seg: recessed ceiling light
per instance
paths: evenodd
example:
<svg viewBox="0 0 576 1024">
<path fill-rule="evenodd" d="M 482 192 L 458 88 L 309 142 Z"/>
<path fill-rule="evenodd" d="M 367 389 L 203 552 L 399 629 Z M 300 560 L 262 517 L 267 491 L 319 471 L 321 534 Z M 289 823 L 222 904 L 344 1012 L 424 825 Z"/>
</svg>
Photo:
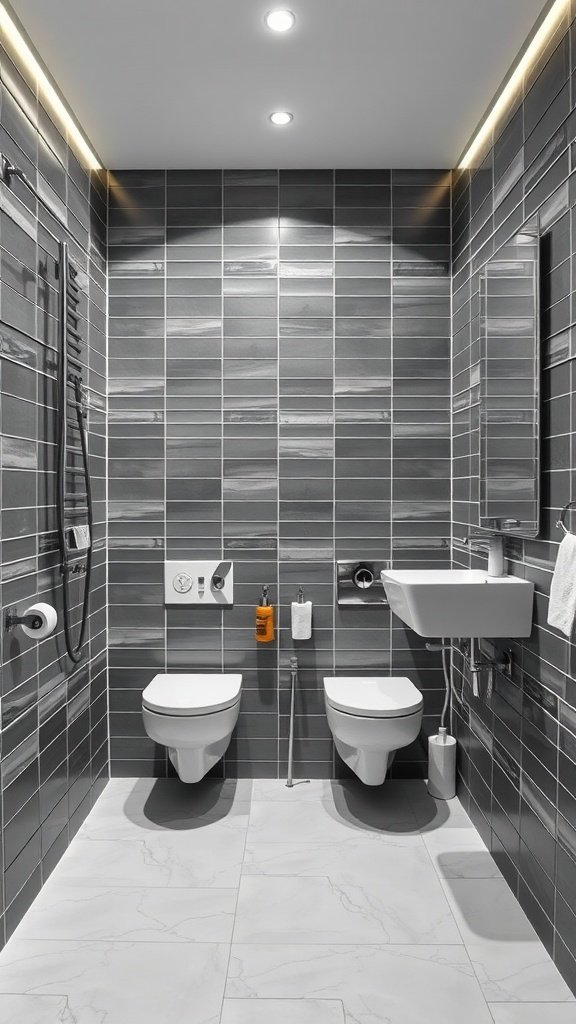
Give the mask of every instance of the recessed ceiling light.
<svg viewBox="0 0 576 1024">
<path fill-rule="evenodd" d="M 277 32 L 285 32 L 290 30 L 295 24 L 295 15 L 290 10 L 282 9 L 269 11 L 265 18 L 266 25 L 271 30 Z"/>
<path fill-rule="evenodd" d="M 293 119 L 293 114 L 286 111 L 277 111 L 270 114 L 269 118 L 272 123 L 277 126 L 284 126 L 289 124 Z"/>
</svg>

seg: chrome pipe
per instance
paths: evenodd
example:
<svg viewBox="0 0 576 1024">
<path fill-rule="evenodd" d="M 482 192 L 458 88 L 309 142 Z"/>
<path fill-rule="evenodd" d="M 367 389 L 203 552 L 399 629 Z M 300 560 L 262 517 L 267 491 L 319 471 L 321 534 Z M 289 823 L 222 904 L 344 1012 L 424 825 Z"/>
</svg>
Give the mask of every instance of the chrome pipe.
<svg viewBox="0 0 576 1024">
<path fill-rule="evenodd" d="M 478 646 L 476 638 L 470 638 L 470 672 L 472 680 L 472 691 L 474 697 L 479 697 L 479 677 L 482 666 L 481 662 L 478 657 Z"/>
<path fill-rule="evenodd" d="M 293 751 L 294 729 L 295 699 L 295 693 L 298 670 L 298 662 L 296 657 L 290 658 L 291 684 L 290 711 L 289 733 L 288 754 L 288 765 L 286 786 L 292 788 L 294 784 L 293 779 Z"/>
<path fill-rule="evenodd" d="M 293 753 L 294 731 L 295 701 L 295 697 L 298 674 L 298 662 L 296 657 L 290 658 L 291 684 L 290 711 L 288 758 L 287 780 L 286 785 L 290 789 L 295 785 L 293 777 Z M 300 779 L 297 784 L 309 783 L 310 779 Z"/>
</svg>

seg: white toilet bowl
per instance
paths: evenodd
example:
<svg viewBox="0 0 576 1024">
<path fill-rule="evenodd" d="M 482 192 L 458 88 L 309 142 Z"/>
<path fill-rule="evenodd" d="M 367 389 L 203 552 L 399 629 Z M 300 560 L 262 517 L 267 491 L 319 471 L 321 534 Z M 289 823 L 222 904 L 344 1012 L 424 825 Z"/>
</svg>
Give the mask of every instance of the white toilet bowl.
<svg viewBox="0 0 576 1024">
<path fill-rule="evenodd" d="M 334 738 L 336 749 L 343 760 L 365 784 L 375 786 L 383 783 L 396 751 L 414 741 L 419 734 L 422 718 L 423 699 L 421 693 L 407 677 L 325 677 L 324 681 L 325 701 L 328 723 Z"/>
<path fill-rule="evenodd" d="M 223 756 L 229 744 L 239 713 L 242 678 L 241 674 L 157 674 L 142 693 L 142 711 L 145 730 L 152 740 L 167 747 L 170 759 L 181 780 L 188 783 L 199 782 Z"/>
</svg>

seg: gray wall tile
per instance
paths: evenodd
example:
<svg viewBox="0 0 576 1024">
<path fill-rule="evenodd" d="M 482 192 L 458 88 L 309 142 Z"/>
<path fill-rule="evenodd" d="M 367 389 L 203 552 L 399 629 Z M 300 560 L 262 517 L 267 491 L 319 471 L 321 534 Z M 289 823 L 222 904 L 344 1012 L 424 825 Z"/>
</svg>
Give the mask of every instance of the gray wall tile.
<svg viewBox="0 0 576 1024">
<path fill-rule="evenodd" d="M 566 268 L 574 258 L 570 230 L 575 179 L 569 160 L 568 136 L 556 129 L 570 111 L 567 86 L 569 41 L 556 35 L 539 62 L 540 74 L 528 83 L 516 111 L 501 127 L 480 168 L 455 174 L 453 200 L 454 462 L 454 537 L 461 537 L 478 523 L 478 427 L 473 395 L 477 360 L 478 269 L 533 210 L 541 213 L 543 392 L 542 440 L 543 510 L 539 539 L 507 543 L 510 572 L 535 581 L 536 594 L 533 632 L 529 640 L 504 642 L 514 655 L 514 681 L 498 679 L 491 701 L 474 699 L 460 653 L 454 655 L 456 678 L 463 690 L 464 704 L 456 707 L 455 728 L 460 744 L 459 784 L 461 795 L 507 879 L 569 984 L 576 985 L 573 916 L 567 882 L 576 873 L 576 844 L 572 842 L 573 802 L 568 793 L 576 774 L 576 681 L 574 675 L 574 645 L 546 624 L 551 575 L 561 535 L 555 527 L 559 506 L 573 498 L 570 449 L 573 428 L 567 396 L 574 391 L 573 353 L 561 335 L 573 320 L 563 301 L 570 287 Z M 454 543 L 453 558 L 455 566 L 483 566 L 485 558 Z"/>
<path fill-rule="evenodd" d="M 426 692 L 427 715 L 437 716 L 440 703 L 425 674 L 440 667 L 437 655 L 407 658 L 379 617 L 342 621 L 334 603 L 334 557 L 448 558 L 448 546 L 434 543 L 449 532 L 446 507 L 433 499 L 448 499 L 449 437 L 434 433 L 441 411 L 449 424 L 449 282 L 427 258 L 427 248 L 449 241 L 450 214 L 443 171 L 399 176 L 393 192 L 390 171 L 283 171 L 168 172 L 166 251 L 154 252 L 167 283 L 167 300 L 149 273 L 150 253 L 140 246 L 111 246 L 111 394 L 124 396 L 113 412 L 109 492 L 114 540 L 110 549 L 111 691 L 114 772 L 166 774 L 166 760 L 141 732 L 138 695 L 158 666 L 178 670 L 198 668 L 242 670 L 246 687 L 237 734 L 217 775 L 276 775 L 286 770 L 286 702 L 279 706 L 277 693 L 288 685 L 287 658 L 295 648 L 300 658 L 303 693 L 296 743 L 297 773 L 312 776 L 340 774 L 320 697 L 324 671 L 408 672 Z M 227 612 L 163 608 L 157 597 L 163 546 L 172 554 L 230 556 L 236 563 L 236 605 Z M 281 580 L 277 641 L 268 649 L 257 648 L 253 635 L 254 608 L 262 583 L 274 584 Z M 315 633 L 311 643 L 293 644 L 289 634 L 289 606 L 301 583 L 315 603 Z M 129 199 L 137 205 L 142 190 L 141 225 L 162 224 L 163 199 L 156 183 L 134 171 Z M 153 393 L 165 452 L 134 421 Z M 414 747 L 395 773 L 424 774 L 425 749 Z M 407 432 L 391 453 L 392 407 L 404 394 L 412 399 L 393 422 Z M 167 314 L 166 373 L 158 374 L 157 326 Z M 413 243 L 419 255 L 416 263 L 391 263 L 392 254 Z M 396 549 L 392 543 L 395 520 L 406 514 L 405 534 Z M 118 190 L 111 196 L 115 225 L 123 226 Z M 158 539 L 158 514 L 164 520 L 163 543 Z M 404 324 L 392 329 L 391 308 Z M 136 595 L 143 588 L 151 592 L 143 603 Z"/>
<path fill-rule="evenodd" d="M 95 557 L 87 643 L 81 664 L 73 666 L 65 654 L 61 629 L 40 645 L 26 639 L 20 630 L 3 636 L 1 654 L 3 687 L 0 776 L 4 820 L 2 833 L 3 899 L 0 914 L 0 944 L 11 934 L 96 798 L 108 773 L 106 698 L 105 476 L 106 404 L 106 186 L 81 166 L 31 92 L 26 99 L 26 111 L 4 83 L 1 104 L 3 147 L 34 181 L 40 170 L 62 201 L 58 205 L 67 219 L 72 258 L 81 269 L 81 332 L 86 341 L 87 382 L 90 396 L 89 437 L 95 499 Z M 9 606 L 21 610 L 37 598 L 54 605 L 62 622 L 62 598 L 55 543 L 56 359 L 57 276 L 55 243 L 31 213 L 26 215 L 27 231 L 15 223 L 9 211 L 22 211 L 24 194 L 19 189 L 0 215 L 2 328 L 0 332 L 2 491 L 2 621 Z M 131 299 L 121 297 L 116 312 L 120 325 L 155 308 L 135 309 Z M 143 200 L 136 232 L 152 229 L 156 221 Z M 18 77 L 7 54 L 2 50 L 2 66 L 9 82 Z M 121 218 L 115 221 L 117 232 L 125 231 Z"/>
</svg>

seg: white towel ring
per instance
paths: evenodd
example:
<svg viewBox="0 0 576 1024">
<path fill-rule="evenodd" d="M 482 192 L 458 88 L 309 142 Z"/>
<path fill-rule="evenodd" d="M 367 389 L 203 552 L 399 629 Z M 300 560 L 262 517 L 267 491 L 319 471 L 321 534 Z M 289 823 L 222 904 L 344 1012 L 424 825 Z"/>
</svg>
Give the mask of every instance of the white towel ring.
<svg viewBox="0 0 576 1024">
<path fill-rule="evenodd" d="M 568 511 L 576 507 L 576 501 L 572 501 L 567 503 L 561 511 L 556 526 L 558 529 L 562 529 L 565 535 L 569 534 L 570 532 L 565 523 L 565 518 Z"/>
</svg>

